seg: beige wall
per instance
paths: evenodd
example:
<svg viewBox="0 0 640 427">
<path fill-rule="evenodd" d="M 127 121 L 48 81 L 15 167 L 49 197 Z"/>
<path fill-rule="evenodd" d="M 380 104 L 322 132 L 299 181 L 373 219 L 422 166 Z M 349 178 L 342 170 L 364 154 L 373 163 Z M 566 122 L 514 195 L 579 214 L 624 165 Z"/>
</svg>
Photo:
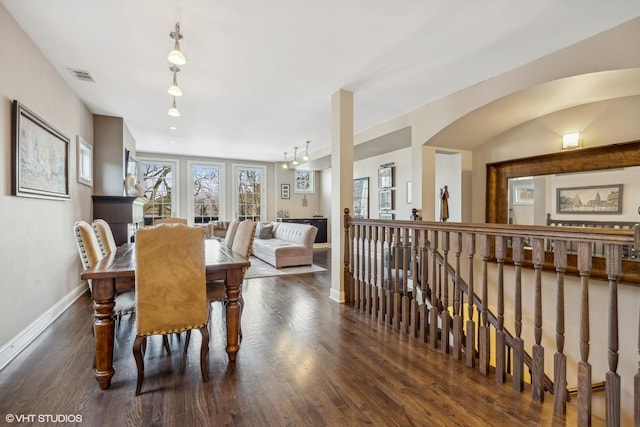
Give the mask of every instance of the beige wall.
<svg viewBox="0 0 640 427">
<path fill-rule="evenodd" d="M 26 336 L 38 333 L 37 320 L 49 321 L 65 308 L 86 285 L 80 282 L 80 262 L 72 230 L 74 222 L 79 219 L 91 220 L 91 188 L 78 183 L 76 179 L 76 134 L 89 141 L 93 141 L 92 115 L 26 35 L 19 28 L 4 8 L 0 5 L 0 50 L 4 58 L 18 58 L 5 63 L 0 69 L 0 158 L 1 162 L 0 187 L 4 190 L 0 194 L 0 295 L 0 368 L 5 361 L 4 356 L 14 349 L 7 349 L 7 343 L 19 346 Z M 17 197 L 11 196 L 11 100 L 19 101 L 65 135 L 70 138 L 70 199 L 62 201 Z"/>
</svg>

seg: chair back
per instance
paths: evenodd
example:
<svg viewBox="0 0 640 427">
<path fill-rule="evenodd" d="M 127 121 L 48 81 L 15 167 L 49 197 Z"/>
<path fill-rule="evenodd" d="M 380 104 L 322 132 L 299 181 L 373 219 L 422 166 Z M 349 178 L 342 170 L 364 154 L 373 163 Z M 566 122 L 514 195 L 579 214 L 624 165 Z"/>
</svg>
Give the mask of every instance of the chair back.
<svg viewBox="0 0 640 427">
<path fill-rule="evenodd" d="M 95 264 L 103 258 L 99 243 L 94 230 L 90 224 L 85 221 L 76 221 L 73 228 L 76 239 L 77 246 L 82 263 L 85 269 L 89 268 Z"/>
<path fill-rule="evenodd" d="M 257 223 L 250 220 L 243 220 L 238 226 L 232 247 L 233 251 L 247 258 L 250 256 L 254 239 L 255 237 L 255 232 Z"/>
<path fill-rule="evenodd" d="M 135 243 L 136 259 L 136 283 L 137 335 L 142 336 L 179 332 L 208 325 L 208 305 L 206 291 L 206 285 L 204 232 L 201 228 L 178 224 L 167 226 L 155 226 L 137 230 Z"/>
<path fill-rule="evenodd" d="M 116 251 L 117 247 L 110 225 L 106 221 L 102 219 L 94 219 L 92 226 L 95 232 L 101 251 L 103 256 L 106 256 Z"/>
<path fill-rule="evenodd" d="M 163 218 L 157 219 L 154 221 L 154 225 L 165 224 L 182 224 L 187 225 L 187 220 L 183 218 L 173 217 L 166 217 L 168 218 Z"/>
<path fill-rule="evenodd" d="M 84 220 L 74 222 L 74 234 L 76 238 L 77 247 L 84 269 L 90 268 L 103 258 L 103 255 L 93 227 Z M 88 288 L 92 291 L 92 280 L 87 280 Z"/>
<path fill-rule="evenodd" d="M 225 245 L 229 248 L 232 248 L 233 243 L 235 236 L 237 232 L 238 225 L 240 224 L 240 220 L 238 219 L 234 219 L 229 223 L 226 234 L 225 235 L 224 241 Z"/>
</svg>

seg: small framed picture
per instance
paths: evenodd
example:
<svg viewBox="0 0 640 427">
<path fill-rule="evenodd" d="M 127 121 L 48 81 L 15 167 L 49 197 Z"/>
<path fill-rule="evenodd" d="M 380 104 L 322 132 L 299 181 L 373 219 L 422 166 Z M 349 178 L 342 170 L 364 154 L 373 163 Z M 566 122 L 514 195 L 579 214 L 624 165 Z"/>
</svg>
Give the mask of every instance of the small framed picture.
<svg viewBox="0 0 640 427">
<path fill-rule="evenodd" d="M 392 210 L 393 208 L 392 195 L 393 194 L 391 189 L 386 189 L 388 190 L 381 190 L 379 193 L 379 210 Z"/>
<path fill-rule="evenodd" d="M 281 199 L 290 199 L 290 184 L 281 184 Z"/>
<path fill-rule="evenodd" d="M 394 219 L 394 215 L 395 214 L 386 212 L 384 213 L 379 213 L 379 219 L 384 220 L 392 220 Z"/>
<path fill-rule="evenodd" d="M 534 204 L 534 187 L 531 185 L 513 185 L 513 205 L 530 205 Z"/>
<path fill-rule="evenodd" d="M 391 166 L 389 166 L 378 168 L 379 187 L 380 189 L 393 187 L 393 169 Z"/>
<path fill-rule="evenodd" d="M 85 185 L 89 186 L 93 186 L 93 149 L 92 145 L 80 136 L 77 134 L 77 181 Z"/>
<path fill-rule="evenodd" d="M 314 171 L 300 170 L 296 170 L 294 176 L 295 182 L 294 193 L 315 193 L 314 186 Z"/>
</svg>

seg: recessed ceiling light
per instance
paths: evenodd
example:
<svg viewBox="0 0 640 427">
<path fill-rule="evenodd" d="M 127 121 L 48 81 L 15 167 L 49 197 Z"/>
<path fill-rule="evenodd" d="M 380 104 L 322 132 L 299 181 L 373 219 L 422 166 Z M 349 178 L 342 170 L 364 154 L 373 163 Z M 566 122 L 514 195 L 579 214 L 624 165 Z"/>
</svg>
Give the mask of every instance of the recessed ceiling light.
<svg viewBox="0 0 640 427">
<path fill-rule="evenodd" d="M 174 144 L 177 142 L 175 140 L 171 140 L 171 143 Z"/>
<path fill-rule="evenodd" d="M 172 130 L 177 130 L 177 127 L 173 126 L 170 126 L 169 129 Z"/>
</svg>

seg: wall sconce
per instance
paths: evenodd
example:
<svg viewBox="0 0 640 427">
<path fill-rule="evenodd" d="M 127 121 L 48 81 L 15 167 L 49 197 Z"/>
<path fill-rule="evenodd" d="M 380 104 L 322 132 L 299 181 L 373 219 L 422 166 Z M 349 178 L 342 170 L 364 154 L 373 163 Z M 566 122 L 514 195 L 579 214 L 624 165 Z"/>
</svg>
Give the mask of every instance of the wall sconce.
<svg viewBox="0 0 640 427">
<path fill-rule="evenodd" d="M 580 134 L 578 133 L 571 133 L 569 134 L 564 134 L 563 136 L 562 147 L 563 150 L 579 148 L 580 146 Z"/>
</svg>

